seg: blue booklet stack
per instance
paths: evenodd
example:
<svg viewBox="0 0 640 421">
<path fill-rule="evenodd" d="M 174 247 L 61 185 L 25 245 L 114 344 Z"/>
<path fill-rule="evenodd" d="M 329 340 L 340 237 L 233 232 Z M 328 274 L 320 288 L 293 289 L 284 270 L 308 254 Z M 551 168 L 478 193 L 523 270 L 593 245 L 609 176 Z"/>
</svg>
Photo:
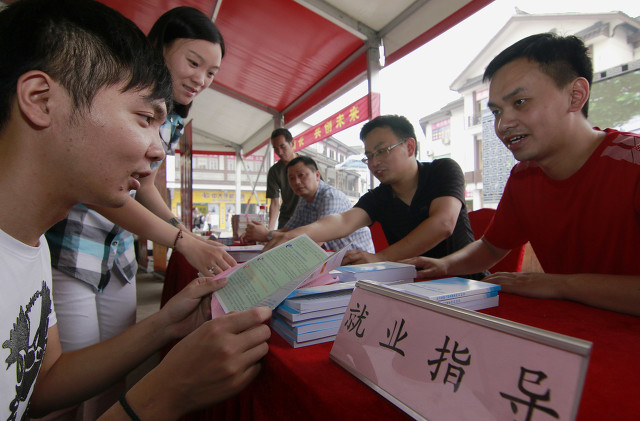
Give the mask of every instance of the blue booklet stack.
<svg viewBox="0 0 640 421">
<path fill-rule="evenodd" d="M 299 289 L 295 291 L 280 305 L 276 309 L 270 322 L 272 329 L 294 348 L 331 341 L 335 339 L 355 285 L 355 281 L 347 283 L 337 283 L 329 285 Z"/>
<path fill-rule="evenodd" d="M 412 265 L 396 262 L 376 262 L 372 263 L 358 264 L 343 266 L 339 266 L 335 271 L 338 277 L 341 282 L 349 282 L 361 280 L 370 280 L 382 283 L 389 284 L 407 282 L 412 282 L 416 276 L 416 268 Z"/>
<path fill-rule="evenodd" d="M 457 277 L 451 277 L 442 279 L 395 285 L 387 285 L 388 288 L 454 306 L 470 310 L 478 310 L 498 306 L 500 285 Z"/>
</svg>

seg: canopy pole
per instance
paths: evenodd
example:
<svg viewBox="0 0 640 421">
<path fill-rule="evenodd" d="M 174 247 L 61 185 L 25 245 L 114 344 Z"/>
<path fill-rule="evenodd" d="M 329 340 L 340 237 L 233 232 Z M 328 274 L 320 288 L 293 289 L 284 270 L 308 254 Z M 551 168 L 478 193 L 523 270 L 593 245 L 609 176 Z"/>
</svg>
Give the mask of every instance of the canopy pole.
<svg viewBox="0 0 640 421">
<path fill-rule="evenodd" d="M 242 214 L 241 203 L 241 179 L 242 173 L 241 169 L 242 157 L 242 148 L 237 148 L 235 158 L 236 163 L 235 168 L 235 202 L 236 214 Z"/>
<path fill-rule="evenodd" d="M 378 109 L 373 107 L 374 102 L 373 95 L 375 93 L 379 93 L 379 74 L 381 69 L 384 64 L 384 51 L 382 41 L 380 38 L 369 38 L 368 42 L 369 46 L 367 50 L 367 68 L 368 96 L 369 118 L 372 119 L 378 116 Z M 369 188 L 373 188 L 374 184 L 374 179 L 373 174 L 369 171 Z"/>
<path fill-rule="evenodd" d="M 262 204 L 256 192 L 257 185 L 259 181 L 259 178 L 265 168 L 266 161 L 269 154 L 271 150 L 271 143 L 268 143 L 262 162 L 260 166 L 259 171 L 253 183 L 252 190 L 247 201 L 247 208 L 251 201 L 254 196 L 259 207 Z M 247 180 L 251 183 L 252 181 L 249 176 L 249 172 L 246 167 L 246 164 L 241 155 L 240 158 L 242 165 L 245 170 L 247 176 Z"/>
</svg>

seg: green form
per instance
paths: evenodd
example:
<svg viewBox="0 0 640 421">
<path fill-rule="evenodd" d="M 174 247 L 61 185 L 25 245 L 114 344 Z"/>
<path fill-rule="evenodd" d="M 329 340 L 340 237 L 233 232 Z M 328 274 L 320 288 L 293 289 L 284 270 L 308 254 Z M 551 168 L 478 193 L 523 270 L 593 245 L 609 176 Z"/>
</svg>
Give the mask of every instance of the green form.
<svg viewBox="0 0 640 421">
<path fill-rule="evenodd" d="M 328 254 L 306 235 L 302 235 L 291 240 L 254 258 L 240 266 L 232 274 L 228 275 L 228 285 L 213 294 L 225 312 L 246 310 L 258 304 L 267 305 L 273 308 L 301 283 L 316 270 L 319 265 L 328 259 Z M 270 303 L 269 297 L 273 297 L 274 305 Z"/>
</svg>

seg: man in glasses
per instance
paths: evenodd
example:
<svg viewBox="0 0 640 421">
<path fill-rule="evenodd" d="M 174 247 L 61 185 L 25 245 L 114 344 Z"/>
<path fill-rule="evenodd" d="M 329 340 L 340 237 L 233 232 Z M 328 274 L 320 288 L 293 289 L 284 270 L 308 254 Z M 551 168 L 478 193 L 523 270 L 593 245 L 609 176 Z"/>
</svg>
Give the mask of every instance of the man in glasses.
<svg viewBox="0 0 640 421">
<path fill-rule="evenodd" d="M 464 176 L 458 164 L 450 159 L 439 159 L 427 164 L 416 161 L 417 143 L 414 128 L 404 116 L 384 115 L 376 118 L 364 125 L 359 135 L 365 146 L 365 160 L 373 175 L 380 181 L 381 185 L 362 196 L 353 208 L 340 214 L 329 215 L 311 224 L 283 233 L 274 232 L 272 241 L 267 244 L 268 248 L 304 233 L 316 241 L 328 241 L 346 236 L 356 230 L 379 221 L 390 246 L 375 254 L 359 251 L 349 251 L 342 264 L 349 264 L 382 261 L 396 261 L 415 256 L 445 256 L 472 242 L 474 238 L 470 225 L 464 199 Z"/>
</svg>

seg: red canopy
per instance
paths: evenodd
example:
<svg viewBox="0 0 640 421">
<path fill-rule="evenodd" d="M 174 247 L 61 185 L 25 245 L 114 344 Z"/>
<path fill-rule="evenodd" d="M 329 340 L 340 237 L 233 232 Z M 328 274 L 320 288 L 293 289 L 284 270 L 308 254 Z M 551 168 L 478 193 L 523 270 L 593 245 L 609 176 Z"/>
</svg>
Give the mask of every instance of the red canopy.
<svg viewBox="0 0 640 421">
<path fill-rule="evenodd" d="M 138 24 L 145 33 L 162 13 L 176 6 L 186 5 L 198 8 L 214 20 L 225 38 L 227 53 L 211 89 L 197 97 L 190 115 L 193 119 L 194 150 L 229 151 L 241 148 L 246 153 L 264 142 L 279 121 L 289 128 L 367 78 L 367 48 L 376 48 L 382 40 L 387 65 L 404 56 L 488 4 L 490 0 L 231 0 L 102 0 L 108 5 L 118 10 Z"/>
</svg>

